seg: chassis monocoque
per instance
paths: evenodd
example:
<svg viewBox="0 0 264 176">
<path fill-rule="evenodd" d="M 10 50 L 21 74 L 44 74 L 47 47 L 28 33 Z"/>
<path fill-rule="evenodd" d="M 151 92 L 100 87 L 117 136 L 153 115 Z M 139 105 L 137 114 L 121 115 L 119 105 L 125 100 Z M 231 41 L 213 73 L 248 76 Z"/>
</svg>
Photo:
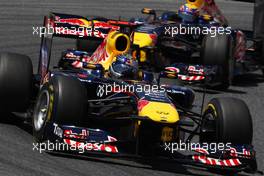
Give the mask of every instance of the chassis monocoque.
<svg viewBox="0 0 264 176">
<path fill-rule="evenodd" d="M 232 98 L 218 98 L 212 99 L 201 114 L 191 111 L 194 97 L 194 92 L 189 88 L 173 85 L 162 84 L 162 79 L 175 79 L 175 72 L 162 72 L 156 79 L 154 74 L 143 70 L 139 80 L 117 80 L 110 77 L 105 73 L 106 63 L 89 63 L 82 61 L 89 53 L 75 50 L 67 51 L 63 55 L 56 70 L 49 69 L 52 38 L 56 36 L 70 37 L 68 34 L 55 34 L 49 35 L 43 34 L 40 54 L 39 69 L 37 74 L 32 74 L 32 65 L 29 57 L 23 55 L 11 53 L 1 53 L 0 58 L 1 107 L 1 111 L 14 112 L 27 112 L 32 118 L 33 135 L 38 144 L 47 141 L 54 143 L 60 143 L 77 148 L 73 153 L 84 152 L 99 152 L 115 154 L 121 154 L 160 155 L 173 158 L 172 146 L 181 142 L 189 145 L 195 135 L 200 137 L 198 143 L 209 144 L 216 143 L 225 145 L 218 149 L 204 148 L 196 145 L 192 150 L 196 153 L 186 157 L 190 163 L 212 168 L 227 169 L 235 171 L 246 171 L 253 172 L 257 170 L 255 152 L 251 143 L 253 134 L 252 121 L 248 107 L 243 101 Z M 115 52 L 128 52 L 129 40 L 124 34 L 114 33 L 107 37 L 99 47 L 101 52 L 114 37 Z M 53 22 L 55 14 L 45 18 L 44 27 Z M 53 24 L 52 28 L 59 27 Z"/>
</svg>

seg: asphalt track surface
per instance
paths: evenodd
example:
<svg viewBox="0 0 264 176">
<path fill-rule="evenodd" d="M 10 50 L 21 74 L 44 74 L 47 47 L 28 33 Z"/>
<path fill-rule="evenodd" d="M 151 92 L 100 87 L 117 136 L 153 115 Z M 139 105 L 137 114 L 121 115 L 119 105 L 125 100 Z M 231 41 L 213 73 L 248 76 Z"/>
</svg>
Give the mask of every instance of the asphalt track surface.
<svg viewBox="0 0 264 176">
<path fill-rule="evenodd" d="M 73 157 L 54 156 L 46 153 L 42 154 L 36 151 L 32 151 L 33 146 L 32 141 L 31 129 L 15 117 L 9 115 L 1 114 L 0 122 L 0 175 L 63 175 L 67 176 L 80 175 L 157 175 L 213 175 L 206 170 L 180 164 L 149 161 L 132 161 L 108 158 L 92 157 L 79 158 Z M 140 11 L 142 7 L 176 10 L 183 1 L 167 0 L 99 0 L 94 1 L 84 0 L 66 0 L 60 1 L 44 0 L 40 1 L 32 0 L 0 0 L 0 52 L 5 51 L 11 51 L 21 53 L 30 56 L 36 70 L 39 52 L 40 39 L 37 35 L 33 35 L 33 27 L 41 27 L 43 18 L 49 11 L 70 13 L 84 15 L 103 16 L 115 18 L 129 18 L 133 16 L 141 16 Z M 238 97 L 242 99 L 248 104 L 253 118 L 254 128 L 254 139 L 253 143 L 257 152 L 257 158 L 260 170 L 264 170 L 264 164 L 263 160 L 264 156 L 263 142 L 264 130 L 263 131 L 264 121 L 263 115 L 264 113 L 264 80 L 261 76 L 260 71 L 237 78 L 234 85 L 226 92 L 211 92 L 206 97 L 206 103 L 213 97 L 220 97 L 227 96 Z M 238 27 L 245 29 L 251 29 L 253 10 L 253 4 L 219 0 L 219 5 L 229 20 L 233 28 Z M 53 57 L 58 59 L 61 50 L 72 46 L 72 41 L 66 42 L 60 40 L 55 42 Z M 196 104 L 200 104 L 202 95 L 197 92 Z"/>
</svg>

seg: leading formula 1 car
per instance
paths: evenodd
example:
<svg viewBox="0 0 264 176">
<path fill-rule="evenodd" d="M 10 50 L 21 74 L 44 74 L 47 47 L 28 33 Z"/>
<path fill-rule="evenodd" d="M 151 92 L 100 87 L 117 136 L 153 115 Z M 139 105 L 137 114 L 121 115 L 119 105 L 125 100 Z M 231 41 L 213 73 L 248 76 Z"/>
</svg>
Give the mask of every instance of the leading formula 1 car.
<svg viewBox="0 0 264 176">
<path fill-rule="evenodd" d="M 210 101 L 201 115 L 191 111 L 194 98 L 194 92 L 188 88 L 174 85 L 162 84 L 162 80 L 177 78 L 177 73 L 172 71 L 161 72 L 157 78 L 153 73 L 142 70 L 138 70 L 135 77 L 113 77 L 112 73 L 110 68 L 121 58 L 125 59 L 128 64 L 134 57 L 127 58 L 130 54 L 130 39 L 126 34 L 111 30 L 95 51 L 91 53 L 75 50 L 67 50 L 62 53 L 57 69 L 51 70 L 50 66 L 52 42 L 53 37 L 68 37 L 79 36 L 79 33 L 66 33 L 61 31 L 62 27 L 60 22 L 66 15 L 52 13 L 43 21 L 46 28 L 51 27 L 55 32 L 51 34 L 43 34 L 40 53 L 39 68 L 37 75 L 32 74 L 32 64 L 28 56 L 11 53 L 0 53 L 0 79 L 1 111 L 14 112 L 27 112 L 32 119 L 33 133 L 35 140 L 40 143 L 47 141 L 54 143 L 60 143 L 77 148 L 76 154 L 80 149 L 86 153 L 95 152 L 108 153 L 119 156 L 119 154 L 160 155 L 170 158 L 174 156 L 170 148 L 174 144 L 182 142 L 190 143 L 194 136 L 199 136 L 199 142 L 204 144 L 223 143 L 224 147 L 215 151 L 198 146 L 193 149 L 195 153 L 185 158 L 191 164 L 211 168 L 226 169 L 234 171 L 242 171 L 253 172 L 257 171 L 255 152 L 252 145 L 253 132 L 251 115 L 247 106 L 243 101 L 233 98 L 215 98 Z M 110 23 L 105 23 L 100 27 L 91 26 L 92 31 L 101 31 Z M 116 26 L 131 28 L 130 24 L 125 24 L 120 21 L 115 21 Z M 83 38 L 99 37 L 93 33 Z"/>
<path fill-rule="evenodd" d="M 236 29 L 231 29 L 226 19 L 214 1 L 200 0 L 187 0 L 187 4 L 181 6 L 177 12 L 169 11 L 163 11 L 144 8 L 141 13 L 150 15 L 146 18 L 137 18 L 130 21 L 141 24 L 134 32 L 134 43 L 139 45 L 143 48 L 153 48 L 155 54 L 148 54 L 143 51 L 141 57 L 142 61 L 149 61 L 153 67 L 160 69 L 167 67 L 166 69 L 173 69 L 179 72 L 179 79 L 192 83 L 204 81 L 212 87 L 222 89 L 227 89 L 232 82 L 234 76 L 243 74 L 250 71 L 254 71 L 258 69 L 263 69 L 263 60 L 261 56 L 262 45 L 259 39 L 253 39 L 253 32 L 243 31 Z"/>
<path fill-rule="evenodd" d="M 131 40 L 141 48 L 140 56 L 140 60 L 147 68 L 159 71 L 165 69 L 177 71 L 180 80 L 190 83 L 206 83 L 209 87 L 226 90 L 233 81 L 234 76 L 243 74 L 247 72 L 263 69 L 262 48 L 262 40 L 253 37 L 253 32 L 234 29 L 228 26 L 228 22 L 214 1 L 200 0 L 187 0 L 187 4 L 183 5 L 178 11 L 168 11 L 143 8 L 141 13 L 150 15 L 146 18 L 134 18 L 129 21 L 135 25 L 131 34 Z M 97 47 L 102 41 L 94 40 L 87 42 L 83 40 L 77 40 L 77 49 L 86 51 Z M 111 22 L 111 20 L 104 18 L 96 18 L 100 21 L 107 22 Z"/>
</svg>

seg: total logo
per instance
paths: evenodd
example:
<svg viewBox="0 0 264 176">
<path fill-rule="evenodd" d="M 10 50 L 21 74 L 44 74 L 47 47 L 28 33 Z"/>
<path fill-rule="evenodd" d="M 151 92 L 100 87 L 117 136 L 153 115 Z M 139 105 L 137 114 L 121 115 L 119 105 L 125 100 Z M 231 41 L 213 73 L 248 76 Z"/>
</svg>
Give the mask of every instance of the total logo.
<svg viewBox="0 0 264 176">
<path fill-rule="evenodd" d="M 188 69 L 189 73 L 195 74 L 204 75 L 204 69 L 202 68 L 198 68 L 194 66 L 189 66 Z"/>
</svg>

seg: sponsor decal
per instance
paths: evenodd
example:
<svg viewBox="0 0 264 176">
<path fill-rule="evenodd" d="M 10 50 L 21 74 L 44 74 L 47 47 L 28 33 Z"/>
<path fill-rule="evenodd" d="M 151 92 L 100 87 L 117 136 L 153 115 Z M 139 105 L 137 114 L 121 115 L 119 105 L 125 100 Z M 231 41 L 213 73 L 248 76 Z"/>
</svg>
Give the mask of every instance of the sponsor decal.
<svg viewBox="0 0 264 176">
<path fill-rule="evenodd" d="M 59 125 L 54 123 L 53 125 L 54 127 L 54 131 L 53 131 L 55 135 L 59 136 L 61 139 L 63 136 L 63 129 L 62 129 L 58 126 Z"/>
<path fill-rule="evenodd" d="M 240 163 L 239 159 L 228 159 L 224 160 L 212 158 L 208 157 L 204 155 L 195 155 L 191 157 L 193 158 L 192 159 L 197 162 L 204 163 L 202 164 L 217 166 L 224 166 L 228 167 L 237 166 L 241 165 L 241 161 Z"/>
<path fill-rule="evenodd" d="M 84 21 L 84 20 L 76 18 L 72 18 L 60 19 L 60 18 L 55 22 L 58 23 L 67 23 L 72 25 L 85 26 L 86 25 Z"/>
<path fill-rule="evenodd" d="M 88 143 L 80 142 L 68 139 L 64 139 L 64 142 L 69 145 L 72 146 L 76 147 L 83 150 L 84 151 L 97 151 L 113 153 L 118 153 L 118 151 L 117 147 L 109 144 L 92 143 Z"/>
<path fill-rule="evenodd" d="M 191 75 L 192 74 L 204 75 L 204 70 L 205 69 L 201 68 L 200 69 L 194 66 L 190 66 L 188 67 L 188 71 Z"/>
<path fill-rule="evenodd" d="M 82 129 L 81 133 L 75 133 L 71 130 L 65 130 L 64 133 L 64 137 L 67 138 L 82 139 L 86 139 L 89 135 L 89 131 L 85 129 Z"/>
</svg>

